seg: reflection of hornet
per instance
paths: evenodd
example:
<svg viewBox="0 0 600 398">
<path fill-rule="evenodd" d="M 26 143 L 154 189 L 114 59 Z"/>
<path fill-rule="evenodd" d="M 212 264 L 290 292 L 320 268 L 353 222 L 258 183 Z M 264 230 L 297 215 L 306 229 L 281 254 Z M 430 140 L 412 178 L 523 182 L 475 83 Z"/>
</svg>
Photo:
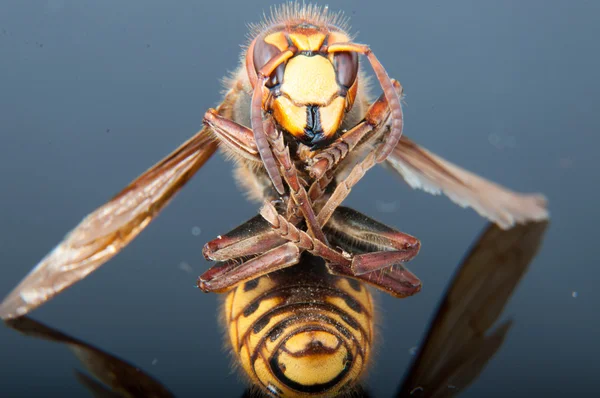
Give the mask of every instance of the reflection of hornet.
<svg viewBox="0 0 600 398">
<path fill-rule="evenodd" d="M 454 278 L 419 350 L 419 354 L 404 381 L 398 394 L 399 397 L 455 397 L 477 378 L 487 363 L 501 346 L 511 326 L 511 320 L 502 323 L 489 333 L 490 328 L 496 322 L 518 283 L 538 251 L 548 224 L 543 222 L 517 226 L 509 230 L 502 230 L 493 224 L 484 232 L 465 259 Z"/>
<path fill-rule="evenodd" d="M 306 253 L 299 259 L 303 272 L 298 272 L 296 268 L 286 268 L 238 285 L 227 294 L 222 309 L 222 316 L 235 362 L 243 369 L 254 387 L 244 396 L 323 396 L 348 395 L 354 397 L 369 397 L 368 392 L 360 387 L 360 383 L 371 361 L 374 310 L 371 295 L 365 285 L 357 280 L 333 275 L 327 272 L 322 259 Z M 503 231 L 492 225 L 483 233 L 459 268 L 419 351 L 419 355 L 401 385 L 398 395 L 402 397 L 446 397 L 458 395 L 474 380 L 501 345 L 510 326 L 510 321 L 500 325 L 491 333 L 486 333 L 496 321 L 538 249 L 547 226 L 546 222 L 532 223 Z M 163 397 L 173 396 L 165 387 L 135 367 L 86 343 L 44 326 L 26 317 L 6 321 L 7 325 L 27 335 L 69 345 L 95 377 L 110 387 L 110 391 L 97 381 L 79 372 L 78 379 L 97 396 L 134 396 Z"/>
<path fill-rule="evenodd" d="M 420 282 L 401 265 L 416 255 L 420 247 L 418 239 L 385 226 L 365 216 L 338 207 L 367 170 L 381 162 L 398 173 L 413 187 L 437 194 L 443 192 L 460 205 L 472 207 L 504 228 L 531 220 L 546 218 L 545 200 L 540 195 L 522 195 L 512 192 L 463 170 L 419 147 L 402 136 L 401 85 L 389 77 L 369 47 L 354 43 L 342 18 L 316 6 L 292 4 L 278 9 L 268 21 L 254 28 L 240 67 L 227 82 L 228 90 L 222 103 L 204 115 L 205 128 L 134 181 L 113 199 L 86 217 L 13 291 L 0 306 L 0 318 L 10 318 L 24 314 L 89 274 L 117 253 L 146 227 L 177 192 L 220 146 L 236 163 L 236 177 L 253 198 L 266 202 L 260 213 L 267 220 L 245 224 L 243 233 L 229 233 L 227 239 L 215 239 L 206 246 L 204 253 L 208 258 L 226 262 L 200 276 L 199 285 L 204 291 L 223 291 L 242 282 L 297 263 L 301 252 L 307 251 L 325 259 L 329 272 L 366 281 L 401 298 L 419 291 Z M 359 55 L 363 55 L 373 69 L 384 94 L 373 102 L 367 95 L 364 77 L 359 69 Z"/>
<path fill-rule="evenodd" d="M 153 397 L 157 398 L 174 397 L 163 385 L 134 365 L 130 364 L 87 343 L 60 332 L 27 317 L 22 317 L 6 321 L 6 325 L 28 336 L 65 344 L 69 347 L 85 367 L 95 378 L 91 377 L 84 373 L 76 371 L 76 378 L 96 397 Z"/>
</svg>

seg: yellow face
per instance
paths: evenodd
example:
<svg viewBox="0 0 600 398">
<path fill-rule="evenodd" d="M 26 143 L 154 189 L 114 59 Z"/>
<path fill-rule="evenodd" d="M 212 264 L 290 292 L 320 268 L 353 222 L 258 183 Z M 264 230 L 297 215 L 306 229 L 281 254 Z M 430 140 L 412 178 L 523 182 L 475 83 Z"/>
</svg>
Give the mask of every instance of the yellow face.
<svg viewBox="0 0 600 398">
<path fill-rule="evenodd" d="M 329 54 L 321 49 L 328 43 L 350 40 L 345 35 L 335 32 L 323 33 L 315 29 L 297 27 L 288 32 L 276 32 L 256 41 L 253 47 L 254 67 L 258 70 L 276 54 L 292 46 L 298 49 L 297 53 L 274 71 L 267 85 L 270 92 L 263 109 L 271 112 L 278 125 L 301 142 L 313 148 L 319 148 L 327 145 L 334 139 L 347 112 L 351 109 L 356 94 L 357 82 L 358 59 L 355 54 L 345 53 Z"/>
<path fill-rule="evenodd" d="M 325 57 L 321 55 L 308 56 L 300 54 L 290 59 L 285 67 L 283 79 L 279 89 L 280 95 L 276 96 L 271 106 L 275 120 L 286 130 L 301 141 L 310 145 L 319 146 L 319 143 L 327 141 L 337 132 L 345 113 L 346 99 L 340 95 L 340 88 L 336 80 L 336 73 L 332 63 Z"/>
</svg>

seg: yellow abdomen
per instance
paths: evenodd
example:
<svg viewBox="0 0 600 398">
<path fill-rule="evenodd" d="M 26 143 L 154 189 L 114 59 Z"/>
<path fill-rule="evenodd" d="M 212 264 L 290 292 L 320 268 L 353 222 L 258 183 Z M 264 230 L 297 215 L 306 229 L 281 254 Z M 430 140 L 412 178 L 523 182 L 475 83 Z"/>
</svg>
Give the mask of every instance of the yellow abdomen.
<svg viewBox="0 0 600 398">
<path fill-rule="evenodd" d="M 371 296 L 366 287 L 356 281 L 328 274 L 320 260 L 306 254 L 298 265 L 240 285 L 228 294 L 224 307 L 225 317 L 232 349 L 249 378 L 267 394 L 280 397 L 335 396 L 345 392 L 350 392 L 360 378 L 367 365 L 370 353 L 373 330 L 373 309 Z"/>
</svg>

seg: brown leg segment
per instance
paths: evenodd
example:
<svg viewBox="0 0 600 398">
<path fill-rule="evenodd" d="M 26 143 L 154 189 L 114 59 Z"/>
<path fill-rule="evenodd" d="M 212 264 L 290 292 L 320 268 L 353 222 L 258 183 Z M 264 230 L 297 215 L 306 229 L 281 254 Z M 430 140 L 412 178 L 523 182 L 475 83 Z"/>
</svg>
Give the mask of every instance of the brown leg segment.
<svg viewBox="0 0 600 398">
<path fill-rule="evenodd" d="M 260 254 L 272 249 L 285 243 L 287 241 L 280 236 L 262 216 L 258 215 L 229 232 L 206 243 L 203 249 L 203 255 L 207 260 L 218 261 L 222 261 Z"/>
<path fill-rule="evenodd" d="M 349 194 L 353 186 L 364 177 L 365 173 L 377 163 L 378 152 L 369 152 L 362 161 L 355 165 L 353 169 L 344 181 L 337 185 L 335 190 L 324 205 L 318 205 L 319 213 L 317 219 L 319 225 L 324 226 L 335 210 Z M 373 126 L 380 130 L 382 124 L 389 115 L 389 109 L 387 112 L 387 100 L 382 96 L 379 100 L 372 104 L 368 111 L 365 121 L 358 125 L 358 127 L 367 122 L 369 126 Z M 317 195 L 323 192 L 328 184 L 332 181 L 334 177 L 332 168 L 339 160 L 334 161 L 323 158 L 320 162 L 327 166 L 326 173 L 317 181 L 311 187 L 309 191 Z M 356 141 L 354 145 L 349 147 L 351 151 L 359 141 L 364 139 L 364 135 L 360 138 L 354 137 L 353 129 L 346 134 L 351 134 L 353 138 L 347 142 L 352 142 Z M 400 96 L 402 92 L 402 87 L 396 80 L 391 83 Z M 360 145 L 368 144 L 364 141 Z"/>
<path fill-rule="evenodd" d="M 216 110 L 211 108 L 207 110 L 204 116 L 204 123 L 210 127 L 221 139 L 226 144 L 232 147 L 238 153 L 243 154 L 246 158 L 257 161 L 261 159 L 251 130 L 218 114 Z"/>
<path fill-rule="evenodd" d="M 315 212 L 320 212 L 324 206 L 324 192 L 335 176 L 334 169 L 358 144 L 367 145 L 369 141 L 364 139 L 371 133 L 382 129 L 385 121 L 389 118 L 390 112 L 386 98 L 383 94 L 379 99 L 372 104 L 365 115 L 365 120 L 347 132 L 339 138 L 329 147 L 323 150 L 313 158 L 313 164 L 307 168 L 309 172 L 316 180 L 311 186 L 308 193 Z M 375 164 L 370 158 L 360 166 L 355 166 L 354 175 L 347 177 L 343 187 L 336 194 L 337 198 L 330 199 L 329 207 L 317 221 L 322 227 L 335 208 L 349 193 L 350 188 L 349 184 L 351 180 L 356 180 L 351 183 L 352 187 L 364 174 L 370 168 Z M 401 97 L 403 89 L 399 82 L 391 80 L 398 96 Z M 373 164 L 367 165 L 368 161 Z"/>
<path fill-rule="evenodd" d="M 307 226 L 311 235 L 323 243 L 327 244 L 326 238 L 322 231 L 321 226 L 317 221 L 311 202 L 305 189 L 298 177 L 297 170 L 290 157 L 289 148 L 284 144 L 283 135 L 275 127 L 271 118 L 265 121 L 265 128 L 266 134 L 270 141 L 274 153 L 282 168 L 284 178 L 289 186 L 291 195 L 295 203 L 297 204 L 306 220 Z"/>
<path fill-rule="evenodd" d="M 294 243 L 286 243 L 267 252 L 259 256 L 238 264 L 234 260 L 224 263 L 218 264 L 207 271 L 199 277 L 197 284 L 198 287 L 205 292 L 223 292 L 242 282 L 253 279 L 284 268 L 294 265 L 299 261 L 300 253 L 299 249 Z"/>
<path fill-rule="evenodd" d="M 410 260 L 416 256 L 420 247 L 420 242 L 416 238 L 398 231 L 349 208 L 340 206 L 335 211 L 325 231 L 332 245 L 340 246 L 343 250 L 354 254 L 350 269 L 334 264 L 327 265 L 330 272 L 334 274 L 350 276 L 372 285 L 396 297 L 402 298 L 416 294 L 421 288 L 421 281 L 400 263 Z"/>
<path fill-rule="evenodd" d="M 402 135 L 403 125 L 403 113 L 399 97 L 397 96 L 394 84 L 381 64 L 368 46 L 352 43 L 334 43 L 329 46 L 327 51 L 331 53 L 343 51 L 355 52 L 365 55 L 369 61 L 373 69 L 382 88 L 390 110 L 392 120 L 390 132 L 383 144 L 378 150 L 377 158 L 376 159 L 378 163 L 383 162 L 396 146 Z"/>
<path fill-rule="evenodd" d="M 419 252 L 420 244 L 418 240 L 375 221 L 355 211 L 345 208 L 330 221 L 333 226 L 328 226 L 326 230 L 327 235 L 335 244 L 358 254 L 354 256 L 346 252 L 340 253 L 312 238 L 304 232 L 299 230 L 282 216 L 278 214 L 272 205 L 266 204 L 261 210 L 261 214 L 281 236 L 305 250 L 326 260 L 329 271 L 334 274 L 352 277 L 368 283 L 397 297 L 405 297 L 416 293 L 421 289 L 421 284 L 417 277 L 399 263 L 411 259 Z"/>
<path fill-rule="evenodd" d="M 253 134 L 257 148 L 266 170 L 278 193 L 284 195 L 284 187 L 282 181 L 266 136 L 263 127 L 263 105 L 265 84 L 268 78 L 278 65 L 284 62 L 295 54 L 296 50 L 295 47 L 291 47 L 277 55 L 266 63 L 257 74 L 257 81 L 255 85 L 251 102 L 251 123 Z"/>
<path fill-rule="evenodd" d="M 335 211 L 325 231 L 332 244 L 354 255 L 351 267 L 355 276 L 361 275 L 394 265 L 410 261 L 417 255 L 420 249 L 420 241 L 412 236 L 399 231 L 377 221 L 355 210 L 340 206 Z"/>
<path fill-rule="evenodd" d="M 295 244 L 300 248 L 307 251 L 328 261 L 345 264 L 350 267 L 350 261 L 341 254 L 331 248 L 326 244 L 310 236 L 305 232 L 298 229 L 284 217 L 278 214 L 276 208 L 268 202 L 261 208 L 260 213 L 269 223 L 274 230 L 283 238 Z"/>
<path fill-rule="evenodd" d="M 355 275 L 345 267 L 331 263 L 325 264 L 331 274 L 345 276 L 357 279 L 398 298 L 403 298 L 414 295 L 420 291 L 422 286 L 420 280 L 403 266 L 399 265 L 362 275 Z"/>
<path fill-rule="evenodd" d="M 324 194 L 326 189 L 335 177 L 334 169 L 360 142 L 360 146 L 368 144 L 369 141 L 365 139 L 369 134 L 382 128 L 383 124 L 389 117 L 389 110 L 384 94 L 379 99 L 372 104 L 365 115 L 364 121 L 345 133 L 327 148 L 319 152 L 312 160 L 312 165 L 307 168 L 311 176 L 315 179 L 308 192 L 309 198 L 312 202 L 314 211 L 318 213 L 323 207 L 325 199 Z M 402 92 L 402 87 L 398 82 L 394 81 L 394 86 L 397 90 L 399 96 Z M 321 226 L 325 225 L 319 222 Z"/>
<path fill-rule="evenodd" d="M 220 261 L 199 277 L 198 286 L 204 291 L 223 291 L 244 280 L 250 279 L 296 263 L 294 257 L 290 257 L 292 252 L 299 252 L 298 248 L 291 250 L 283 246 L 294 245 L 280 236 L 262 216 L 257 215 L 226 234 L 207 243 L 203 249 L 203 254 L 206 259 Z M 243 263 L 243 258 L 259 255 Z"/>
<path fill-rule="evenodd" d="M 365 158 L 364 160 L 357 164 L 346 178 L 337 185 L 333 193 L 322 208 L 317 217 L 317 222 L 321 225 L 325 226 L 333 213 L 337 208 L 349 194 L 353 186 L 364 177 L 365 173 L 376 164 L 375 159 L 376 153 L 371 151 Z"/>
<path fill-rule="evenodd" d="M 296 168 L 291 160 L 288 147 L 285 146 L 281 132 L 277 131 L 274 126 L 272 120 L 268 118 L 264 124 L 264 131 L 273 146 L 272 149 L 280 164 L 294 201 L 300 208 L 306 220 L 308 228 L 312 235 L 322 242 L 327 243 L 325 236 L 322 231 L 320 224 L 317 223 L 312 204 L 304 187 L 301 183 L 298 177 Z M 224 138 L 227 143 L 237 149 L 241 149 L 245 156 L 258 160 L 259 158 L 257 146 L 252 132 L 249 128 L 218 115 L 213 111 L 209 110 L 205 116 L 205 122 L 220 136 Z"/>
<path fill-rule="evenodd" d="M 375 130 L 374 126 L 365 121 L 363 121 L 345 133 L 326 148 L 323 149 L 312 158 L 312 164 L 307 168 L 312 178 L 316 180 L 323 178 L 326 172 L 333 169 L 337 164 L 346 157 L 362 139 Z"/>
<path fill-rule="evenodd" d="M 314 211 L 318 214 L 323 206 L 325 201 L 329 198 L 325 194 L 326 190 L 330 183 L 334 180 L 335 176 L 332 170 L 328 170 L 322 177 L 317 180 L 313 182 L 308 192 L 309 198 L 312 202 Z"/>
<path fill-rule="evenodd" d="M 349 153 L 355 148 L 355 146 L 371 133 L 380 129 L 385 121 L 389 118 L 390 114 L 388 103 L 383 93 L 376 101 L 372 103 L 366 113 L 363 121 L 345 133 L 335 141 L 328 147 L 324 149 L 318 154 L 314 156 L 313 163 L 308 169 L 314 179 L 321 179 L 327 171 L 332 169 L 336 165 Z M 392 80 L 392 84 L 399 98 L 402 94 L 403 89 L 399 82 Z"/>
</svg>

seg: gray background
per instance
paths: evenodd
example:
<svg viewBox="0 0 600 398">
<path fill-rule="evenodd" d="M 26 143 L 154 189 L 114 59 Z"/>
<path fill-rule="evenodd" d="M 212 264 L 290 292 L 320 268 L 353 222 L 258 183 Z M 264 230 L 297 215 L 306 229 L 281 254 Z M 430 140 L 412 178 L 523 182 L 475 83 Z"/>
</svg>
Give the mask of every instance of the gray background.
<svg viewBox="0 0 600 398">
<path fill-rule="evenodd" d="M 576 395 L 596 385 L 599 351 L 597 230 L 599 121 L 598 116 L 600 5 L 597 1 L 525 1 L 329 1 L 330 6 L 349 15 L 360 42 L 370 44 L 390 75 L 402 81 L 407 94 L 406 133 L 423 146 L 473 171 L 518 191 L 539 191 L 548 195 L 553 221 L 541 251 L 507 307 L 503 317 L 516 320 L 505 345 L 464 396 Z M 8 292 L 80 219 L 197 131 L 205 110 L 219 102 L 220 78 L 236 66 L 248 23 L 259 21 L 270 1 L 240 2 L 75 0 L 25 1 L 7 0 L 0 2 L 0 296 Z M 153 224 L 121 254 L 90 277 L 33 313 L 34 317 L 130 361 L 154 375 L 180 397 L 218 391 L 225 396 L 239 396 L 245 387 L 231 370 L 221 343 L 222 332 L 217 322 L 218 296 L 203 294 L 193 287 L 197 276 L 210 265 L 201 257 L 202 244 L 256 214 L 257 206 L 244 200 L 231 178 L 231 166 L 220 155 L 211 160 Z M 383 169 L 371 171 L 347 200 L 348 205 L 421 238 L 424 247 L 410 267 L 424 282 L 423 292 L 403 302 L 380 294 L 380 345 L 368 384 L 375 396 L 390 396 L 411 361 L 410 348 L 418 344 L 455 266 L 486 223 L 472 211 L 461 209 L 445 199 L 414 191 Z M 71 374 L 78 361 L 62 346 L 26 338 L 4 327 L 0 328 L 0 382 L 2 395 L 48 396 L 68 392 L 86 394 Z M 191 233 L 195 226 L 202 230 L 198 237 Z"/>
</svg>

